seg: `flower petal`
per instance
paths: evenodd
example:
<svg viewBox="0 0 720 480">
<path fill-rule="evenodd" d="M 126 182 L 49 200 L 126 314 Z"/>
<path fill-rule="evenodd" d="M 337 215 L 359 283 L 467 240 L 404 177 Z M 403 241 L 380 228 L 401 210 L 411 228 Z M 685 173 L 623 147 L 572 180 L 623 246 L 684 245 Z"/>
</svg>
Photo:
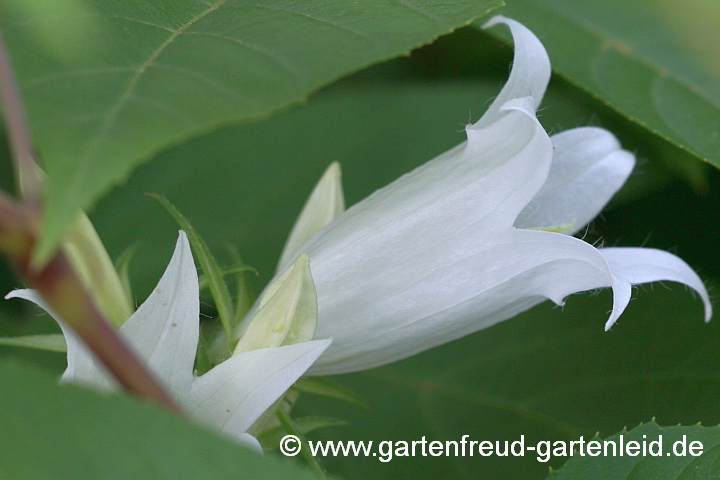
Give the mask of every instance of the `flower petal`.
<svg viewBox="0 0 720 480">
<path fill-rule="evenodd" d="M 489 28 L 499 24 L 505 24 L 510 28 L 514 43 L 514 56 L 512 68 L 509 79 L 488 110 L 476 125 L 479 129 L 497 120 L 501 114 L 502 106 L 512 99 L 527 97 L 533 97 L 530 106 L 534 114 L 541 102 L 550 79 L 551 71 L 550 62 L 546 50 L 540 41 L 528 28 L 516 21 L 502 16 L 497 15 L 484 24 L 482 28 Z"/>
<path fill-rule="evenodd" d="M 468 131 L 469 141 L 455 148 L 407 174 L 355 205 L 311 239 L 302 249 L 310 255 L 312 273 L 320 297 L 323 287 L 342 269 L 354 275 L 354 267 L 375 271 L 374 262 L 384 264 L 387 257 L 409 258 L 467 228 L 469 223 L 478 232 L 509 228 L 518 214 L 541 187 L 545 180 L 551 159 L 551 145 L 548 137 L 535 118 L 531 118 L 523 111 L 513 110 L 485 129 Z"/>
<path fill-rule="evenodd" d="M 579 231 L 596 216 L 626 181 L 636 162 L 632 153 L 622 149 L 616 138 L 609 132 L 603 129 L 594 127 L 583 127 L 566 131 L 550 137 L 554 148 L 553 158 L 547 180 L 540 191 L 514 221 L 517 228 L 534 228 L 561 225 L 570 226 L 562 233 L 573 234 Z"/>
<path fill-rule="evenodd" d="M 21 289 L 13 291 L 6 295 L 5 299 L 22 298 L 34 303 L 51 315 L 57 322 L 61 328 L 67 345 L 67 360 L 68 366 L 62 377 L 61 381 L 72 381 L 100 391 L 112 391 L 118 387 L 117 383 L 101 362 L 99 362 L 83 341 L 74 332 L 53 310 L 45 301 L 37 291 L 30 289 Z"/>
<path fill-rule="evenodd" d="M 285 269 L 286 264 L 297 254 L 302 246 L 316 233 L 344 212 L 345 205 L 341 179 L 341 170 L 339 162 L 332 162 L 314 188 L 295 223 L 283 250 L 278 264 L 277 273 Z"/>
<path fill-rule="evenodd" d="M 259 418 L 261 414 L 286 392 L 289 387 L 299 378 L 331 343 L 330 339 L 299 343 L 280 347 L 253 350 L 235 355 L 195 380 L 190 394 L 183 402 L 186 411 L 200 422 L 216 428 L 234 437 L 240 436 Z"/>
<path fill-rule="evenodd" d="M 186 234 L 181 230 L 174 254 L 163 276 L 150 296 L 120 328 L 119 332 L 131 346 L 137 355 L 146 361 L 153 372 L 173 393 L 177 394 L 189 389 L 193 378 L 193 368 L 199 334 L 199 292 L 196 271 Z M 117 383 L 82 341 L 62 319 L 58 317 L 35 290 L 16 290 L 9 293 L 6 298 L 24 298 L 35 303 L 49 313 L 59 324 L 67 341 L 68 353 L 68 367 L 62 377 L 62 381 L 70 381 L 101 390 L 112 390 L 118 387 Z"/>
<path fill-rule="evenodd" d="M 409 303 L 421 303 L 426 289 L 434 289 L 449 281 L 464 280 L 466 287 L 473 287 L 476 278 L 484 275 L 484 265 L 475 263 L 475 272 L 456 277 L 447 269 L 443 270 L 449 278 L 442 277 L 423 288 L 414 288 L 416 280 L 427 276 L 457 258 L 469 257 L 488 248 L 492 233 L 510 229 L 517 215 L 543 184 L 549 168 L 551 147 L 549 139 L 536 120 L 522 111 L 510 111 L 497 122 L 484 129 L 469 132 L 470 141 L 462 150 L 454 149 L 405 176 L 354 206 L 304 246 L 311 259 L 310 265 L 318 296 L 318 317 L 317 338 L 334 338 L 339 334 L 351 343 L 360 342 L 368 331 L 373 335 L 385 333 L 389 325 L 415 320 L 416 310 L 394 318 L 395 307 L 391 304 L 381 308 L 377 299 L 391 298 L 401 289 L 409 296 L 395 300 L 405 309 Z M 359 362 L 353 359 L 330 366 L 337 358 L 329 352 L 343 352 L 350 358 L 369 347 L 358 345 L 356 351 L 333 347 L 319 362 L 329 368 L 322 373 L 336 373 L 367 368 L 401 358 L 468 333 L 459 331 L 441 332 L 449 326 L 417 335 L 412 328 L 404 338 L 378 342 L 388 351 L 376 351 Z M 473 331 L 483 327 L 468 328 Z"/>
<path fill-rule="evenodd" d="M 149 297 L 127 321 L 120 327 L 119 331 L 133 347 L 139 356 L 144 359 L 155 374 L 176 394 L 190 388 L 193 377 L 193 369 L 199 335 L 199 291 L 197 274 L 186 232 L 180 231 L 173 256 L 163 276 Z"/>
<path fill-rule="evenodd" d="M 324 275 L 316 274 L 320 310 L 317 337 L 333 337 L 333 344 L 309 371 L 314 375 L 334 374 L 369 368 L 401 359 L 492 325 L 509 318 L 548 298 L 561 305 L 564 297 L 572 293 L 611 285 L 611 276 L 606 261 L 594 247 L 576 238 L 554 233 L 525 230 L 505 230 L 490 236 L 478 236 L 479 231 L 469 227 L 410 257 L 395 258 L 377 253 L 378 262 L 365 258 L 361 265 L 341 268 L 334 272 L 332 286 L 320 282 Z M 407 250 L 414 250 L 408 241 L 403 247 Z"/>
<path fill-rule="evenodd" d="M 702 281 L 687 263 L 671 253 L 661 250 L 646 248 L 618 247 L 600 249 L 600 251 L 607 261 L 613 275 L 614 304 L 612 313 L 604 329 L 609 330 L 626 307 L 630 299 L 630 290 L 632 285 L 660 281 L 671 281 L 685 284 L 697 292 L 703 300 L 705 311 L 705 322 L 709 321 L 712 316 L 712 305 L 707 291 Z"/>
</svg>

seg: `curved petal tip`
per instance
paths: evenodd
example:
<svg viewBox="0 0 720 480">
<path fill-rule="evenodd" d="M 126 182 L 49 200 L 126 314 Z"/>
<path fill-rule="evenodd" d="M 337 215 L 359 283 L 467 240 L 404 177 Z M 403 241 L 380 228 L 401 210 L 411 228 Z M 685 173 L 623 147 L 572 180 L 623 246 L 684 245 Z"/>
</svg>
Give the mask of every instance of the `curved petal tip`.
<svg viewBox="0 0 720 480">
<path fill-rule="evenodd" d="M 678 257 L 666 251 L 648 248 L 614 247 L 599 250 L 608 262 L 613 278 L 613 310 L 605 326 L 606 331 L 610 329 L 629 303 L 632 285 L 660 281 L 671 281 L 681 283 L 691 288 L 699 294 L 704 304 L 704 316 L 705 322 L 711 321 L 712 313 L 712 306 L 707 289 L 701 279 L 688 264 Z"/>
<path fill-rule="evenodd" d="M 550 60 L 544 47 L 540 41 L 527 27 L 516 21 L 497 14 L 484 24 L 483 28 L 489 28 L 499 24 L 504 24 L 509 27 L 513 38 L 515 50 L 512 69 L 508 81 L 485 115 L 478 123 L 482 125 L 493 121 L 507 102 L 515 98 L 532 97 L 531 108 L 532 113 L 536 111 L 541 102 L 550 79 L 551 71 Z"/>
</svg>

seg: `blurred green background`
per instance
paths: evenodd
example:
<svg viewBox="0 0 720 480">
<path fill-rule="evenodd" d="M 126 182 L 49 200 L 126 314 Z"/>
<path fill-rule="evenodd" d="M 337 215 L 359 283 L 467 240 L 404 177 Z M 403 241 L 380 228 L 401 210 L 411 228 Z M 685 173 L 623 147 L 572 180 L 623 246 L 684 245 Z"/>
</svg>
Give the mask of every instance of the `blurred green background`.
<svg viewBox="0 0 720 480">
<path fill-rule="evenodd" d="M 316 180 L 331 161 L 340 161 L 348 206 L 461 141 L 465 123 L 477 120 L 505 80 L 513 52 L 508 44 L 469 26 L 403 58 L 371 67 L 322 90 L 306 104 L 259 123 L 221 128 L 167 150 L 134 172 L 126 184 L 114 188 L 89 214 L 113 258 L 136 241 L 142 243 L 130 269 L 138 305 L 147 296 L 168 263 L 177 233 L 175 221 L 145 192 L 162 193 L 188 217 L 224 263 L 224 243 L 238 245 L 245 261 L 258 269 L 257 290 L 270 278 L 287 234 Z M 636 290 L 633 302 L 610 333 L 602 332 L 612 300 L 608 291 L 572 296 L 562 310 L 546 303 L 516 318 L 396 364 L 335 378 L 362 396 L 370 406 L 367 411 L 311 396 L 302 397 L 296 413 L 339 417 L 350 422 L 348 426 L 313 432 L 311 439 L 360 440 L 458 440 L 466 433 L 476 440 L 516 439 L 523 433 L 528 441 L 568 439 L 597 432 L 607 435 L 655 417 L 660 424 L 720 422 L 720 322 L 702 323 L 702 302 L 677 284 L 656 284 Z M 552 132 L 589 124 L 611 129 L 638 158 L 638 165 L 626 187 L 588 230 L 586 240 L 611 245 L 645 246 L 670 250 L 686 260 L 712 288 L 720 279 L 717 208 L 720 197 L 720 173 L 669 143 L 652 136 L 598 100 L 559 77 L 554 77 L 539 115 L 544 127 Z M 329 458 L 322 461 L 328 469 L 344 478 L 458 478 L 493 479 L 544 478 L 548 467 L 532 458 L 415 458 L 382 463 L 375 458 Z M 0 334 L 13 335 L 57 330 L 38 310 L 15 301 L 0 303 Z M 16 357 L 60 374 L 64 368 L 64 355 L 0 347 L 0 357 Z M 21 284 L 0 259 L 0 286 L 3 293 Z M 13 189 L 8 160 L 0 162 L 0 181 L 4 190 Z M 212 305 L 204 304 L 205 313 L 213 315 Z M 718 61 L 711 51 L 708 62 Z"/>
</svg>

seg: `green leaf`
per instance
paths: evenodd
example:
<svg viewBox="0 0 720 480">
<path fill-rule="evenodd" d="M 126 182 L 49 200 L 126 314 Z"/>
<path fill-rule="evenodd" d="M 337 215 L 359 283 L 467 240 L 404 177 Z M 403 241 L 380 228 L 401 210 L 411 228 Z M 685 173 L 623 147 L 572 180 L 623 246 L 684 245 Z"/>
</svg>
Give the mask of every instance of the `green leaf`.
<svg viewBox="0 0 720 480">
<path fill-rule="evenodd" d="M 67 346 L 63 334 L 39 334 L 37 335 L 31 335 L 11 337 L 0 337 L 0 345 L 11 346 L 44 350 L 56 352 L 67 352 Z"/>
<path fill-rule="evenodd" d="M 0 478 L 17 480 L 124 479 L 128 480 L 165 478 L 194 480 L 247 479 L 269 480 L 293 478 L 310 480 L 315 477 L 307 470 L 292 466 L 272 455 L 258 455 L 153 405 L 119 395 L 105 396 L 74 386 L 58 386 L 55 379 L 30 367 L 5 362 L 0 365 L 0 382 L 3 386 L 3 393 L 0 397 L 0 409 L 7 413 L 0 418 L 0 450 Z"/>
<path fill-rule="evenodd" d="M 301 392 L 335 399 L 347 402 L 363 408 L 367 408 L 367 404 L 363 401 L 361 397 L 343 385 L 326 377 L 302 377 L 292 386 Z"/>
<path fill-rule="evenodd" d="M 218 265 L 211 251 L 205 242 L 186 218 L 181 214 L 177 208 L 164 197 L 154 194 L 147 194 L 160 202 L 163 207 L 172 215 L 180 226 L 188 235 L 193 251 L 205 274 L 227 339 L 231 338 L 232 330 L 234 326 L 232 323 L 233 319 L 233 304 L 225 281 L 223 272 Z"/>
<path fill-rule="evenodd" d="M 720 44 L 720 31 L 716 28 L 720 18 L 720 4 L 713 0 L 689 0 L 678 4 L 656 0 L 594 0 L 579 2 L 572 0 L 514 0 L 503 10 L 503 14 L 522 22 L 541 38 L 550 56 L 554 71 L 607 104 L 651 133 L 676 145 L 720 168 L 720 70 L 715 49 L 707 46 Z M 490 29 L 493 35 L 505 35 L 498 29 Z"/>
<path fill-rule="evenodd" d="M 32 125 L 49 177 L 46 222 L 36 259 L 46 260 L 78 209 L 87 207 L 113 184 L 125 178 L 134 167 L 168 145 L 225 123 L 256 120 L 303 100 L 311 93 L 352 71 L 408 52 L 483 15 L 502 4 L 499 0 L 457 0 L 448 2 L 383 0 L 325 3 L 308 0 L 259 1 L 251 4 L 238 0 L 191 1 L 157 0 L 141 4 L 128 0 L 108 2 L 76 0 L 71 11 L 83 14 L 57 14 L 57 8 L 19 8 L 16 4 L 48 0 L 19 0 L 0 3 L 0 16 Z M 59 58 L 55 53 L 57 45 L 73 46 Z M 63 28 L 36 28 L 60 23 Z"/>
<path fill-rule="evenodd" d="M 20 301 L 0 301 L 0 337 L 5 338 L 30 337 L 37 335 L 58 335 L 60 331 L 57 322 L 37 307 Z M 54 373 L 59 376 L 63 373 L 67 366 L 65 355 L 60 355 L 55 351 L 33 348 L 20 348 L 16 345 L 0 345 L 0 361 L 5 361 L 9 359 L 33 364 L 42 367 L 45 371 Z"/>
<path fill-rule="evenodd" d="M 327 417 L 315 416 L 308 416 L 310 417 L 294 418 L 293 421 L 298 431 L 304 435 L 321 428 L 334 427 L 347 425 L 348 422 L 341 420 Z M 257 437 L 263 446 L 268 449 L 278 449 L 281 440 L 287 433 L 281 424 L 267 429 L 260 433 Z"/>
<path fill-rule="evenodd" d="M 714 448 L 690 464 L 688 466 L 681 474 L 678 478 L 678 480 L 693 480 L 714 479 L 720 477 L 720 447 L 716 445 Z"/>
<path fill-rule="evenodd" d="M 603 450 L 607 445 L 608 452 L 612 452 L 613 443 L 618 452 L 617 456 L 605 456 L 602 449 L 599 456 L 590 456 L 585 449 L 585 456 L 581 456 L 576 452 L 559 470 L 550 472 L 547 480 L 572 480 L 581 478 L 585 480 L 641 480 L 652 479 L 675 480 L 715 480 L 720 474 L 720 463 L 717 458 L 720 451 L 720 427 L 705 427 L 700 425 L 661 427 L 653 421 L 628 431 L 623 431 L 604 439 L 597 436 L 587 440 L 598 441 Z M 625 445 L 632 441 L 637 442 L 641 449 L 637 456 L 619 454 L 621 441 Z M 702 455 L 690 455 L 691 442 L 701 442 L 702 448 L 691 450 Z M 647 446 L 648 456 L 642 456 L 643 445 Z"/>
</svg>

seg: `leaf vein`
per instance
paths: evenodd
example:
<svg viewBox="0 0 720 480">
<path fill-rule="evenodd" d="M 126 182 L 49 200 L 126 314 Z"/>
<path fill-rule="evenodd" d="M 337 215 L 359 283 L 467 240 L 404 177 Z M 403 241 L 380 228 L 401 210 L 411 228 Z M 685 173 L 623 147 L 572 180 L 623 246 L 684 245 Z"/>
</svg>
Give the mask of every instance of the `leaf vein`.
<svg viewBox="0 0 720 480">
<path fill-rule="evenodd" d="M 437 17 L 434 17 L 418 7 L 410 3 L 405 0 L 400 0 L 399 4 L 405 7 L 409 10 L 433 22 L 434 23 L 438 21 Z"/>
<path fill-rule="evenodd" d="M 376 40 L 362 32 L 351 28 L 345 25 L 336 23 L 331 21 L 304 13 L 289 9 L 277 7 L 273 7 L 266 5 L 261 5 L 253 4 L 248 6 L 275 11 L 283 12 L 313 20 L 320 23 L 354 34 L 354 35 L 364 39 L 375 46 Z"/>
<path fill-rule="evenodd" d="M 154 63 L 151 67 L 173 70 L 190 75 L 196 78 L 206 84 L 216 89 L 218 92 L 242 102 L 247 102 L 252 99 L 252 98 L 241 95 L 235 90 L 222 84 L 202 73 L 182 67 L 165 64 Z"/>
<path fill-rule="evenodd" d="M 194 17 L 177 29 L 157 48 L 153 51 L 145 62 L 139 66 L 130 80 L 126 88 L 119 97 L 115 104 L 108 112 L 104 121 L 99 128 L 88 144 L 80 158 L 79 166 L 78 170 L 85 172 L 92 156 L 103 141 L 114 124 L 119 114 L 130 99 L 135 88 L 145 72 L 155 61 L 160 55 L 177 37 L 194 24 L 226 3 L 227 0 L 219 0 L 204 11 Z M 75 176 L 75 181 L 80 182 L 85 176 L 81 174 Z"/>
<path fill-rule="evenodd" d="M 262 53 L 273 59 L 278 64 L 294 77 L 300 77 L 298 70 L 288 62 L 280 55 L 274 51 L 246 41 L 230 36 L 208 32 L 188 32 L 187 35 L 198 35 L 214 37 L 233 42 L 252 50 Z"/>
<path fill-rule="evenodd" d="M 148 105 L 173 116 L 179 119 L 190 127 L 194 127 L 198 124 L 193 117 L 182 111 L 170 103 L 161 102 L 153 98 L 141 96 L 136 94 L 132 94 L 128 101 L 133 100 Z"/>
<path fill-rule="evenodd" d="M 36 77 L 23 82 L 21 89 L 26 90 L 31 89 L 53 81 L 76 77 L 102 74 L 123 73 L 132 72 L 136 71 L 136 67 L 108 67 L 98 68 L 67 71 L 49 75 Z"/>
<path fill-rule="evenodd" d="M 121 20 L 139 24 L 153 27 L 164 30 L 170 32 L 175 32 L 172 28 L 154 23 L 138 19 L 117 15 L 95 14 L 87 14 L 82 17 L 90 18 L 113 19 Z"/>
</svg>

